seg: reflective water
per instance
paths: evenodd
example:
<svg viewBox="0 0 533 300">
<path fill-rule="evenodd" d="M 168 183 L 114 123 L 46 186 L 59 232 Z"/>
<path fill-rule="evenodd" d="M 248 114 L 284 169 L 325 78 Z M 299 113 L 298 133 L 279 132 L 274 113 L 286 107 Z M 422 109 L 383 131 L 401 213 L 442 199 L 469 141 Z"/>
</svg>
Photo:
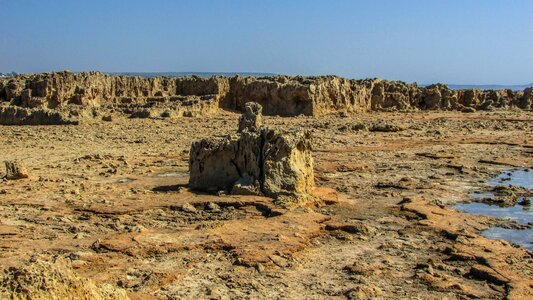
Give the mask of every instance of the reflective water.
<svg viewBox="0 0 533 300">
<path fill-rule="evenodd" d="M 533 250 L 533 228 L 523 230 L 507 229 L 499 227 L 495 227 L 487 229 L 483 233 L 483 235 L 488 238 L 498 240 L 505 240 L 510 241 L 521 246 L 530 250 Z"/>
<path fill-rule="evenodd" d="M 510 207 L 500 207 L 496 205 L 490 205 L 483 203 L 474 202 L 470 203 L 464 203 L 456 205 L 455 208 L 467 213 L 474 214 L 480 214 L 503 218 L 511 219 L 523 225 L 527 225 L 529 222 L 533 222 L 533 211 L 530 206 L 525 206 L 517 205 Z M 529 200 L 533 201 L 533 197 Z"/>
<path fill-rule="evenodd" d="M 493 179 L 491 179 L 488 183 L 494 186 L 499 185 L 503 185 L 507 186 L 511 185 L 524 187 L 528 189 L 533 189 L 533 170 L 529 169 L 527 170 L 517 170 L 505 171 Z"/>
<path fill-rule="evenodd" d="M 459 204 L 453 207 L 461 211 L 472 214 L 480 214 L 503 218 L 507 218 L 515 221 L 523 225 L 533 224 L 533 211 L 531 206 L 526 206 L 516 205 L 512 207 L 502 207 L 475 202 Z M 495 227 L 485 230 L 482 234 L 486 237 L 492 239 L 501 239 L 509 241 L 531 250 L 533 250 L 533 228 L 523 229 L 507 229 L 499 227 Z M 521 186 L 529 189 L 533 189 L 533 170 L 512 170 L 503 172 L 495 178 L 489 180 L 489 184 L 493 186 L 500 185 L 506 185 Z M 475 193 L 470 196 L 475 199 L 495 196 L 491 193 Z M 529 197 L 530 202 L 533 202 L 533 197 Z"/>
</svg>

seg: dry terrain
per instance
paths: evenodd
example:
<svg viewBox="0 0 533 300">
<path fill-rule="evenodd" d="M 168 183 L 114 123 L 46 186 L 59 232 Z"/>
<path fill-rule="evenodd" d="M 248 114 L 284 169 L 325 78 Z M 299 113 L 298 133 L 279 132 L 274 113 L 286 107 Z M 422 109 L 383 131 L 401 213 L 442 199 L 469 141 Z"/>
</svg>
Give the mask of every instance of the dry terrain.
<svg viewBox="0 0 533 300">
<path fill-rule="evenodd" d="M 60 261 L 71 266 L 75 274 L 94 283 L 126 291 L 131 299 L 221 299 L 240 298 L 319 299 L 414 298 L 425 299 L 502 298 L 533 299 L 533 253 L 504 241 L 492 241 L 479 236 L 480 231 L 494 225 L 517 227 L 511 222 L 488 217 L 462 214 L 450 207 L 455 203 L 468 200 L 470 192 L 487 190 L 486 180 L 502 170 L 533 168 L 533 112 L 526 110 L 496 110 L 481 112 L 384 112 L 288 117 L 264 117 L 264 124 L 276 128 L 300 127 L 312 131 L 317 201 L 294 207 L 279 206 L 267 197 L 202 194 L 188 189 L 188 162 L 191 143 L 200 138 L 226 134 L 236 130 L 238 113 L 224 112 L 201 118 L 132 119 L 116 116 L 111 123 L 96 120 L 78 125 L 46 126 L 0 126 L 0 160 L 21 160 L 27 167 L 30 179 L 0 181 L 0 266 L 5 269 L 18 268 L 36 261 Z"/>
</svg>

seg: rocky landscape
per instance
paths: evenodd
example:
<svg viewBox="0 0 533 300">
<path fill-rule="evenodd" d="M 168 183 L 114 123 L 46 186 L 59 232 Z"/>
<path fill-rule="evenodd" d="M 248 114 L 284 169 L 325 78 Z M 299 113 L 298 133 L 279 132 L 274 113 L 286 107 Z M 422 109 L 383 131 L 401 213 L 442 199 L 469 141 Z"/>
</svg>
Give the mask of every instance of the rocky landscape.
<svg viewBox="0 0 533 300">
<path fill-rule="evenodd" d="M 445 85 L 437 84 L 423 87 L 398 81 L 389 81 L 378 79 L 350 80 L 334 76 L 306 77 L 297 76 L 245 77 L 238 76 L 232 77 L 215 76 L 208 78 L 195 76 L 187 77 L 161 77 L 149 78 L 109 75 L 97 72 L 74 73 L 66 71 L 63 72 L 23 75 L 0 79 L 0 124 L 15 125 L 77 124 L 92 119 L 112 120 L 114 115 L 124 115 L 134 118 L 162 118 L 204 116 L 216 114 L 219 108 L 231 111 L 242 111 L 246 102 L 256 102 L 263 106 L 263 114 L 275 116 L 319 116 L 335 113 L 356 113 L 386 110 L 392 111 L 430 110 L 452 110 L 468 112 L 510 108 L 531 109 L 533 101 L 533 88 L 527 88 L 522 91 L 504 90 L 480 90 L 476 89 L 452 90 Z"/>
<path fill-rule="evenodd" d="M 0 182 L 0 299 L 80 299 L 231 299 L 235 298 L 322 299 L 467 299 L 524 299 L 533 298 L 533 252 L 506 241 L 485 239 L 480 232 L 492 226 L 521 229 L 532 226 L 487 216 L 465 214 L 451 207 L 458 202 L 471 201 L 470 193 L 488 191 L 487 180 L 505 169 L 533 169 L 533 135 L 532 88 L 521 92 L 468 90 L 454 91 L 441 84 L 425 87 L 376 79 L 350 80 L 334 77 L 197 77 L 144 79 L 92 73 L 59 72 L 0 79 L 0 122 L 9 125 L 32 124 L 37 126 L 0 126 L 0 161 L 7 161 Z M 498 187 L 508 201 L 533 196 L 533 190 Z"/>
</svg>

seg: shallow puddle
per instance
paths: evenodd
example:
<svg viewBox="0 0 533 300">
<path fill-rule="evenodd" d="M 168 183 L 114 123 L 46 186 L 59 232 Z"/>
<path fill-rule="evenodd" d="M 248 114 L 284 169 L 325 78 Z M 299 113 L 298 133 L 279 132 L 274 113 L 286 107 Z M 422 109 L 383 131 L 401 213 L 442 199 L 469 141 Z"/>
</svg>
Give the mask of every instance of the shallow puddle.
<svg viewBox="0 0 533 300">
<path fill-rule="evenodd" d="M 475 214 L 481 214 L 496 217 L 509 219 L 513 220 L 522 225 L 529 225 L 533 224 L 533 211 L 531 206 L 525 206 L 517 205 L 510 207 L 503 207 L 476 202 L 470 203 L 460 203 L 453 207 L 466 213 Z M 528 249 L 533 250 L 533 228 L 523 229 L 507 229 L 499 227 L 493 227 L 482 232 L 483 236 L 492 239 L 501 239 L 509 241 Z M 502 185 L 511 186 L 521 186 L 529 189 L 533 189 L 533 170 L 511 170 L 503 172 L 495 178 L 489 180 L 489 184 L 493 186 Z M 470 196 L 474 199 L 477 199 L 494 196 L 490 193 L 475 193 Z M 529 197 L 529 201 L 533 201 L 533 197 Z"/>
<path fill-rule="evenodd" d="M 494 227 L 484 231 L 482 235 L 490 239 L 501 240 L 505 240 L 510 241 L 527 249 L 533 250 L 533 228 L 526 229 L 522 230 L 509 229 L 498 227 Z"/>
<path fill-rule="evenodd" d="M 493 179 L 492 178 L 488 183 L 494 186 L 499 185 L 511 186 L 509 185 L 520 186 L 529 189 L 533 189 L 533 169 L 529 169 L 527 170 L 515 170 L 505 171 Z"/>
<path fill-rule="evenodd" d="M 517 205 L 510 207 L 502 207 L 495 205 L 491 205 L 483 203 L 475 202 L 470 203 L 464 203 L 456 205 L 455 208 L 461 211 L 472 214 L 481 214 L 495 217 L 511 219 L 523 225 L 528 225 L 529 222 L 533 222 L 533 211 L 530 206 L 523 206 Z M 533 201 L 533 198 L 530 199 Z"/>
</svg>

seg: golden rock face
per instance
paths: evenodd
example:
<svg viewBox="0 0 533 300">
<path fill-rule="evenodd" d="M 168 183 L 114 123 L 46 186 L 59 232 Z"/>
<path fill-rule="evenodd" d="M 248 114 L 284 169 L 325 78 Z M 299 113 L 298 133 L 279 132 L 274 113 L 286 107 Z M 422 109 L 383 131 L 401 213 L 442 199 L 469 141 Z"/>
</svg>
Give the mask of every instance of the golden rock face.
<svg viewBox="0 0 533 300">
<path fill-rule="evenodd" d="M 498 108 L 518 107 L 524 109 L 530 108 L 533 100 L 531 88 L 516 92 L 509 90 L 451 90 L 446 85 L 436 84 L 424 87 L 397 81 L 389 81 L 378 79 L 353 80 L 332 76 L 309 77 L 293 76 L 249 77 L 225 77 L 217 76 L 206 78 L 196 76 L 175 78 L 165 77 L 143 78 L 139 77 L 110 75 L 98 72 L 71 73 L 63 72 L 23 75 L 0 79 L 0 124 L 10 125 L 27 124 L 39 125 L 52 124 L 74 124 L 110 113 L 125 115 L 134 118 L 144 118 L 195 117 L 216 114 L 220 109 L 244 111 L 246 102 L 256 102 L 262 106 L 264 115 L 295 116 L 301 115 L 318 116 L 333 113 L 351 113 L 381 110 L 456 110 L 468 112 Z"/>
<path fill-rule="evenodd" d="M 251 102 L 246 104 L 245 112 L 239 120 L 239 128 L 237 133 L 221 139 L 204 139 L 193 143 L 190 152 L 190 177 L 189 184 L 191 188 L 207 191 L 214 191 L 223 190 L 230 191 L 234 194 L 262 194 L 275 198 L 282 195 L 298 198 L 310 194 L 314 185 L 313 160 L 311 156 L 311 149 L 310 134 L 301 130 L 274 130 L 261 126 L 261 105 Z"/>
</svg>

